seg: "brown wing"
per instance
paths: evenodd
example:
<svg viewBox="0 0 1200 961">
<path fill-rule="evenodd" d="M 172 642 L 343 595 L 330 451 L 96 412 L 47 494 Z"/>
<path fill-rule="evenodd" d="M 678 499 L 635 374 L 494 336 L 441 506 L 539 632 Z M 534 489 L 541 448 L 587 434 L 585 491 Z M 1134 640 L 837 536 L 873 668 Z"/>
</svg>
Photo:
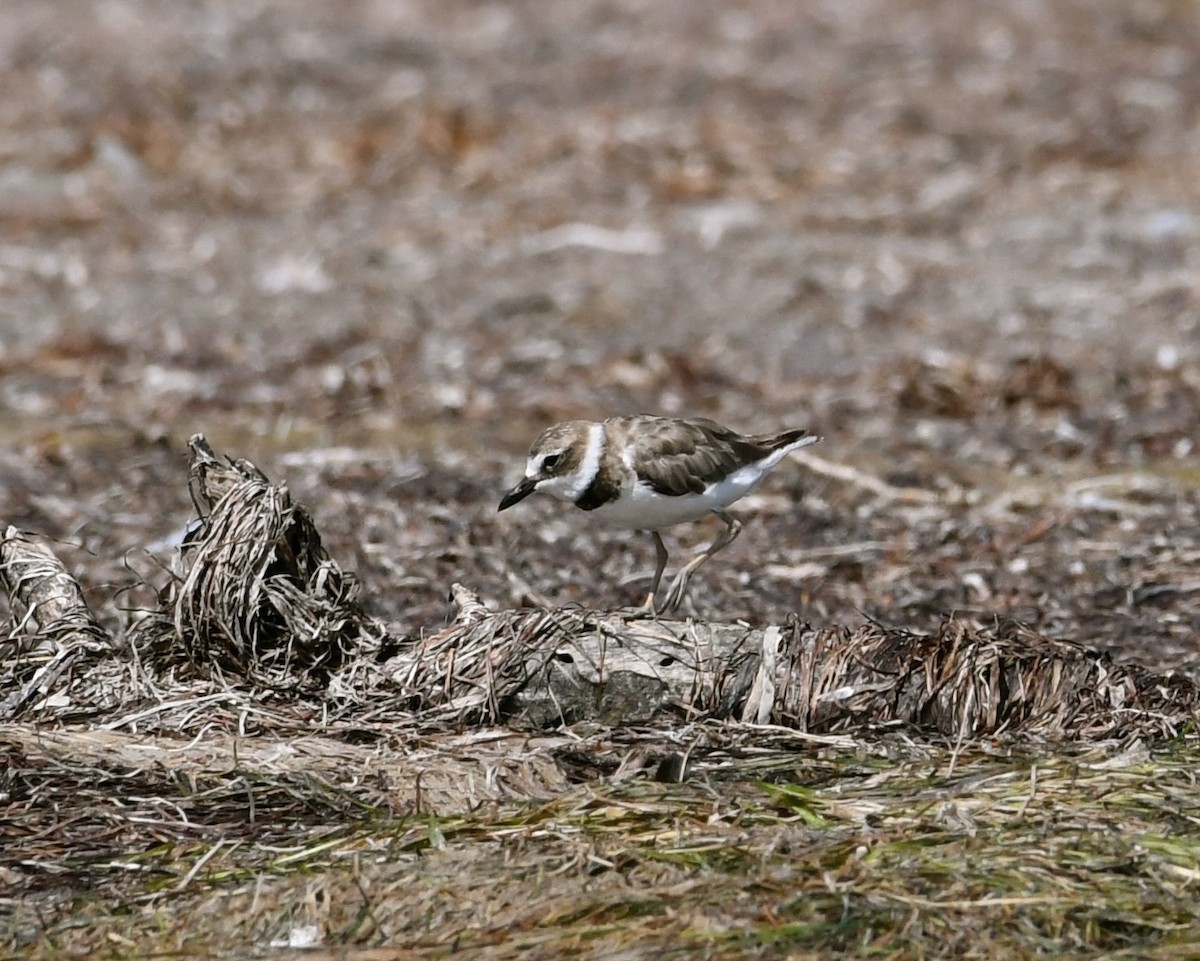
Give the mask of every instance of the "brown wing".
<svg viewBox="0 0 1200 961">
<path fill-rule="evenodd" d="M 768 456 L 780 444 L 764 443 L 784 435 L 771 435 L 761 438 L 749 438 L 707 419 L 636 418 L 638 429 L 630 432 L 629 441 L 638 478 L 659 493 L 675 496 L 703 492 L 705 488 L 743 466 Z"/>
</svg>

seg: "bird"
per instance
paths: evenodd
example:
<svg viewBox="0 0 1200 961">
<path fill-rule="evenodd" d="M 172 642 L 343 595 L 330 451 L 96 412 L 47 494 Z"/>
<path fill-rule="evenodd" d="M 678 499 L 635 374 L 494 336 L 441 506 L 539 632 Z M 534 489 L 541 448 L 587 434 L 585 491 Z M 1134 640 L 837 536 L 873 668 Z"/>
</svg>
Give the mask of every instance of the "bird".
<svg viewBox="0 0 1200 961">
<path fill-rule="evenodd" d="M 505 511 L 536 492 L 573 505 L 610 526 L 651 532 L 656 550 L 656 571 L 643 610 L 652 614 L 675 610 L 685 595 L 692 575 L 704 563 L 735 540 L 744 525 L 725 510 L 752 490 L 789 453 L 822 440 L 804 428 L 745 435 L 704 417 L 682 418 L 640 414 L 614 417 L 601 421 L 571 420 L 548 426 L 531 445 L 523 478 L 503 495 L 497 511 Z M 659 531 L 700 518 L 714 513 L 726 526 L 707 549 L 680 569 L 669 587 L 663 606 L 657 609 L 655 602 L 669 555 Z"/>
</svg>

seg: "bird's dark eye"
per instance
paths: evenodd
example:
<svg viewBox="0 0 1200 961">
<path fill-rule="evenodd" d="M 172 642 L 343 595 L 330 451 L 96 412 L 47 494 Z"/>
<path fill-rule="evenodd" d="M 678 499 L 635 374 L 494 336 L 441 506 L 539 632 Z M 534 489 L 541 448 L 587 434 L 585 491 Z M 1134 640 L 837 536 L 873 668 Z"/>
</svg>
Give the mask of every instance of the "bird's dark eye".
<svg viewBox="0 0 1200 961">
<path fill-rule="evenodd" d="M 544 470 L 553 470 L 559 463 L 562 457 L 562 453 L 554 453 L 548 455 L 543 459 L 542 466 Z"/>
</svg>

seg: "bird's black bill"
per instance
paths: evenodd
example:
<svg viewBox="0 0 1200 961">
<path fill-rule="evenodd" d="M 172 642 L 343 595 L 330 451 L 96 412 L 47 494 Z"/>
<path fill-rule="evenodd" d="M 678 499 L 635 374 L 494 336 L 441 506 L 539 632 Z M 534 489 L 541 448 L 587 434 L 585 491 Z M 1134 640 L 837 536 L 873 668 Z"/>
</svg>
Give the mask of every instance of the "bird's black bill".
<svg viewBox="0 0 1200 961">
<path fill-rule="evenodd" d="M 498 511 L 503 511 L 519 502 L 534 492 L 536 488 L 536 482 L 529 477 L 523 479 L 503 497 L 499 504 Z"/>
</svg>

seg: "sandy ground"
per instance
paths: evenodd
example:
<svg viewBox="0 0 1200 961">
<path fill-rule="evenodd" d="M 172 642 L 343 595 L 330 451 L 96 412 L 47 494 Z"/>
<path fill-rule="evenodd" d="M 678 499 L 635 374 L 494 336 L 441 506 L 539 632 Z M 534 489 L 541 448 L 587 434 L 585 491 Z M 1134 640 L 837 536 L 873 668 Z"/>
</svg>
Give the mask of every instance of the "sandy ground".
<svg viewBox="0 0 1200 961">
<path fill-rule="evenodd" d="M 497 518 L 494 509 L 536 431 L 553 419 L 647 410 L 712 416 L 747 430 L 807 425 L 826 436 L 815 463 L 785 465 L 743 508 L 747 531 L 694 585 L 692 611 L 721 619 L 774 620 L 795 609 L 814 623 L 880 621 L 924 630 L 952 609 L 989 621 L 1002 616 L 1161 666 L 1197 667 L 1200 618 L 1200 373 L 1196 368 L 1200 252 L 1200 14 L 1193 3 L 830 0 L 810 3 L 583 0 L 576 2 L 201 2 L 8 0 L 0 9 L 0 521 L 50 535 L 112 628 L 147 599 L 162 556 L 189 516 L 183 442 L 199 430 L 224 452 L 253 459 L 310 505 L 335 557 L 362 577 L 372 610 L 414 633 L 444 623 L 448 584 L 463 580 L 500 606 L 546 600 L 602 606 L 638 600 L 653 568 L 648 537 L 594 530 L 555 505 L 532 502 Z M 679 558 L 718 529 L 699 524 L 670 539 Z"/>
<path fill-rule="evenodd" d="M 1190 0 L 511 0 L 5 0 L 0 5 L 0 523 L 44 534 L 118 638 L 168 581 L 173 546 L 191 515 L 185 443 L 194 432 L 286 481 L 343 567 L 358 572 L 369 611 L 414 636 L 446 624 L 450 584 L 462 581 L 496 607 L 553 604 L 608 608 L 641 600 L 654 566 L 649 537 L 605 530 L 538 498 L 496 515 L 535 434 L 552 420 L 643 411 L 706 415 L 750 431 L 809 426 L 826 441 L 783 465 L 739 509 L 745 533 L 695 579 L 685 614 L 764 626 L 795 614 L 812 624 L 932 630 L 952 611 L 982 630 L 1009 620 L 1161 669 L 1200 670 L 1200 7 Z M 646 731 L 551 731 L 585 760 L 601 744 L 613 775 L 581 783 L 566 754 L 519 772 L 552 796 L 437 822 L 370 799 L 497 784 L 496 771 L 531 744 L 516 731 L 350 732 L 325 744 L 329 759 L 362 768 L 337 784 L 313 775 L 314 737 L 329 704 L 296 699 L 276 741 L 206 695 L 196 700 L 194 741 L 153 743 L 126 721 L 159 705 L 139 703 L 62 728 L 25 719 L 3 726 L 0 943 L 47 957 L 286 953 L 321 943 L 331 956 L 522 957 L 803 956 L 1024 957 L 1191 951 L 1196 939 L 1195 748 L 1188 743 L 1012 747 L 989 739 L 948 745 L 890 728 L 819 752 L 784 730 L 719 730 L 738 750 L 696 753 L 696 775 L 678 786 L 620 774 Z M 720 529 L 707 521 L 669 533 L 674 568 Z M 207 758 L 203 770 L 183 770 L 185 745 Z"/>
</svg>

